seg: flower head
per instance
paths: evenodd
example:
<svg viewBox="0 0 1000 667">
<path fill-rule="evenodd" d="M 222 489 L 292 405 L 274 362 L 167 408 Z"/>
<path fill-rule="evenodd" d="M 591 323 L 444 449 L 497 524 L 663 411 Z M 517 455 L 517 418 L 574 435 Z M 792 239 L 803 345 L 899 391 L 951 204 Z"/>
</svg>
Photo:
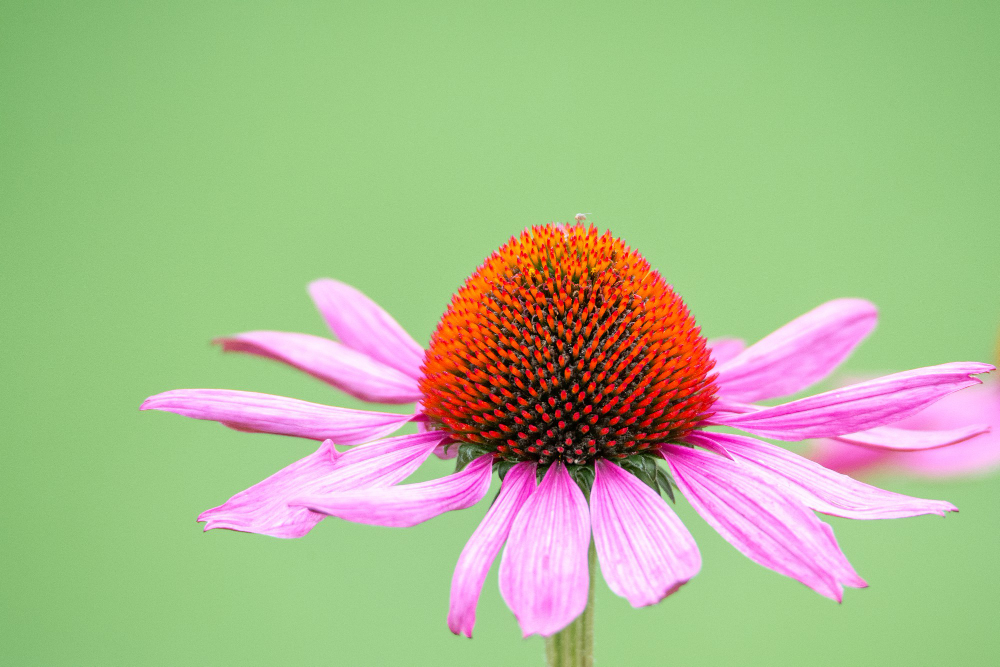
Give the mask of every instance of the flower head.
<svg viewBox="0 0 1000 667">
<path fill-rule="evenodd" d="M 526 232 L 489 257 L 456 294 L 431 339 L 420 384 L 425 415 L 460 441 L 480 444 L 503 460 L 587 465 L 600 458 L 617 459 L 653 450 L 661 443 L 679 441 L 709 415 L 715 393 L 713 365 L 706 343 L 685 304 L 643 258 L 608 233 L 600 237 L 593 226 L 548 226 Z"/>
<path fill-rule="evenodd" d="M 502 478 L 500 492 L 459 557 L 453 579 L 448 623 L 453 632 L 471 636 L 478 598 L 488 570 L 501 549 L 500 590 L 526 634 L 553 635 L 585 608 L 590 583 L 586 556 L 592 539 L 608 586 L 635 606 L 654 604 L 677 590 L 700 570 L 701 559 L 693 538 L 661 495 L 677 489 L 708 523 L 747 557 L 839 601 L 844 587 L 866 586 L 839 549 L 830 527 L 813 512 L 858 519 L 892 518 L 953 511 L 951 503 L 907 497 L 863 484 L 758 438 L 712 430 L 719 425 L 782 441 L 841 436 L 874 448 L 928 449 L 948 445 L 983 426 L 929 434 L 890 425 L 979 380 L 970 376 L 994 370 L 988 363 L 952 363 L 895 374 L 771 407 L 756 402 L 799 392 L 827 376 L 874 327 L 877 312 L 866 300 L 842 299 L 821 305 L 748 348 L 733 340 L 706 342 L 683 302 L 635 250 L 589 226 L 555 224 L 528 229 L 489 257 L 456 294 L 424 353 L 386 313 L 357 291 L 333 280 L 314 283 L 311 293 L 340 342 L 294 333 L 253 332 L 222 340 L 224 348 L 285 361 L 363 400 L 418 403 L 413 415 L 347 410 L 278 397 L 222 390 L 179 390 L 151 397 L 143 406 L 217 421 L 244 431 L 279 433 L 325 441 L 317 451 L 202 515 L 207 528 L 220 527 L 287 537 L 301 537 L 325 516 L 381 526 L 412 526 L 447 511 L 472 507 L 487 493 L 494 471 Z M 443 457 L 457 452 L 457 472 L 432 481 L 400 485 L 434 450 Z M 411 419 L 422 427 L 416 435 L 385 437 Z M 342 453 L 334 445 L 358 445 Z"/>
</svg>

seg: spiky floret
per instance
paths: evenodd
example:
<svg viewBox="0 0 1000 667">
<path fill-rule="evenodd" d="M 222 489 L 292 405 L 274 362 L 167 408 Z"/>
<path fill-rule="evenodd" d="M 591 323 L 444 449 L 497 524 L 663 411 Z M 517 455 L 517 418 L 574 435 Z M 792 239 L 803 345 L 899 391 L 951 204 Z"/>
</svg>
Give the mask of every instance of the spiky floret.
<svg viewBox="0 0 1000 667">
<path fill-rule="evenodd" d="M 456 440 L 485 446 L 503 459 L 582 464 L 601 457 L 623 458 L 681 438 L 710 413 L 715 391 L 713 364 L 700 330 L 683 302 L 638 253 L 607 232 L 600 236 L 594 226 L 552 224 L 530 228 L 492 254 L 456 293 L 432 337 L 422 370 L 423 409 L 434 426 L 448 430 Z"/>
</svg>

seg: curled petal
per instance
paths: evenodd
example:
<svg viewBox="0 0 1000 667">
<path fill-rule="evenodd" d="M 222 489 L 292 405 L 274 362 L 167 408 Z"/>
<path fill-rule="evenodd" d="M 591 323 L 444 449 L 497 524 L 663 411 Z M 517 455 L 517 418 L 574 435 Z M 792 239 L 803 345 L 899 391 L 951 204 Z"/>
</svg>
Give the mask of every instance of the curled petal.
<svg viewBox="0 0 1000 667">
<path fill-rule="evenodd" d="M 451 631 L 471 638 L 474 625 L 476 608 L 483 584 L 492 563 L 507 537 L 515 517 L 536 487 L 536 463 L 518 463 L 507 472 L 497 498 L 465 546 L 459 558 L 452 578 L 448 624 Z"/>
<path fill-rule="evenodd" d="M 345 492 L 335 491 L 331 493 L 304 493 L 290 500 L 290 505 L 307 507 L 312 511 L 358 523 L 396 527 L 409 527 L 428 520 L 448 511 L 464 509 L 477 503 L 485 494 L 489 487 L 492 467 L 492 455 L 484 455 L 474 460 L 462 471 L 431 481 L 385 488 L 370 488 Z"/>
<path fill-rule="evenodd" d="M 760 436 L 782 440 L 796 440 L 837 436 L 867 430 L 897 421 L 915 413 L 953 392 L 981 382 L 969 376 L 995 370 L 990 364 L 968 362 L 944 364 L 898 373 L 823 393 L 774 407 L 765 408 L 745 414 L 721 413 L 715 415 L 710 423 L 735 427 Z"/>
<path fill-rule="evenodd" d="M 340 445 L 356 445 L 387 436 L 412 419 L 412 415 L 363 411 L 327 406 L 285 397 L 242 391 L 210 389 L 169 390 L 148 398 L 139 409 L 166 411 L 197 419 L 217 421 L 235 430 L 294 436 L 319 440 L 329 439 Z"/>
<path fill-rule="evenodd" d="M 417 380 L 363 353 L 331 340 L 301 333 L 266 331 L 253 331 L 215 340 L 225 351 L 246 353 L 281 361 L 307 373 L 361 400 L 382 403 L 412 403 L 421 398 Z"/>
<path fill-rule="evenodd" d="M 676 591 L 701 570 L 701 558 L 693 538 L 672 509 L 648 486 L 613 463 L 598 459 L 591 494 L 591 518 L 594 540 L 604 578 L 614 593 L 627 599 L 635 608 L 654 604 Z"/>
<path fill-rule="evenodd" d="M 285 502 L 289 494 L 295 492 L 298 488 L 332 472 L 339 456 L 331 440 L 327 440 L 312 454 L 286 467 L 257 484 L 231 497 L 225 504 L 205 511 L 198 517 L 198 521 L 206 523 L 204 531 L 217 528 L 262 534 L 283 538 L 293 538 L 305 536 L 323 517 L 302 508 L 289 509 Z"/>
<path fill-rule="evenodd" d="M 401 372 L 416 380 L 420 378 L 424 352 L 423 348 L 383 309 L 371 299 L 355 288 L 331 279 L 321 279 L 309 284 L 309 291 L 318 309 L 335 335 L 343 344 Z"/>
<path fill-rule="evenodd" d="M 844 475 L 825 468 L 817 463 L 784 449 L 756 439 L 738 435 L 702 432 L 702 437 L 712 440 L 746 465 L 752 465 L 775 485 L 797 498 L 813 510 L 840 517 L 855 519 L 887 519 L 932 514 L 944 516 L 946 512 L 957 511 L 953 504 L 943 501 L 919 499 L 891 492 L 860 482 Z"/>
<path fill-rule="evenodd" d="M 725 539 L 751 560 L 779 573 L 797 580 L 821 594 L 839 602 L 842 597 L 842 586 L 862 587 L 866 585 L 857 575 L 836 544 L 830 528 L 794 497 L 789 497 L 767 479 L 740 463 L 709 453 L 685 447 L 670 445 L 661 448 L 679 488 L 697 512 Z"/>
<path fill-rule="evenodd" d="M 746 347 L 745 343 L 742 339 L 732 338 L 715 338 L 707 341 L 706 345 L 717 366 L 729 361 L 743 351 Z"/>
<path fill-rule="evenodd" d="M 310 531 L 324 516 L 302 507 L 292 507 L 287 503 L 292 496 L 306 492 L 323 492 L 392 485 L 408 477 L 430 454 L 433 449 L 445 436 L 439 433 L 400 436 L 361 446 L 344 453 L 338 453 L 330 440 L 325 441 L 316 452 L 290 465 L 250 488 L 235 495 L 222 505 L 203 512 L 197 520 L 205 523 L 205 530 L 220 528 L 287 538 L 301 537 Z"/>
<path fill-rule="evenodd" d="M 821 305 L 787 324 L 719 366 L 718 386 L 720 396 L 733 400 L 751 402 L 793 394 L 810 386 L 832 372 L 875 327 L 877 320 L 877 309 L 870 302 L 859 299 L 837 299 Z"/>
<path fill-rule="evenodd" d="M 561 462 L 550 466 L 538 488 L 518 513 L 511 528 L 499 568 L 499 583 L 502 596 L 515 615 L 525 637 L 534 634 L 549 636 L 561 630 L 585 610 L 589 591 L 588 555 L 590 539 L 590 525 L 588 509 L 584 495 Z"/>
</svg>

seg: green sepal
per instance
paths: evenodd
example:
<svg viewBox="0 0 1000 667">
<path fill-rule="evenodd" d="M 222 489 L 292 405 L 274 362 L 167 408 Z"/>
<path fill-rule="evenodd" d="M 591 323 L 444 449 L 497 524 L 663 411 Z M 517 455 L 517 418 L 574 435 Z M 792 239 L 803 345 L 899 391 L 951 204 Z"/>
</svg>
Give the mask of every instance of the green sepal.
<svg viewBox="0 0 1000 667">
<path fill-rule="evenodd" d="M 492 449 L 484 445 L 473 443 L 464 443 L 459 446 L 458 453 L 456 460 L 456 472 L 463 470 L 470 462 L 484 455 L 493 453 Z"/>
<path fill-rule="evenodd" d="M 582 490 L 589 503 L 591 489 L 595 478 L 595 470 L 593 465 L 567 465 L 567 469 L 573 479 Z"/>
<path fill-rule="evenodd" d="M 494 470 L 498 475 L 500 480 L 503 481 L 506 475 L 517 463 L 516 461 L 498 459 L 494 464 Z"/>
<path fill-rule="evenodd" d="M 621 467 L 631 473 L 658 493 L 660 492 L 657 480 L 657 471 L 659 468 L 653 455 L 637 454 L 623 459 L 617 462 Z"/>
<path fill-rule="evenodd" d="M 672 503 L 676 503 L 673 487 L 674 483 L 670 475 L 661 467 L 657 465 L 656 475 L 657 482 L 661 490 L 666 493 Z"/>
</svg>

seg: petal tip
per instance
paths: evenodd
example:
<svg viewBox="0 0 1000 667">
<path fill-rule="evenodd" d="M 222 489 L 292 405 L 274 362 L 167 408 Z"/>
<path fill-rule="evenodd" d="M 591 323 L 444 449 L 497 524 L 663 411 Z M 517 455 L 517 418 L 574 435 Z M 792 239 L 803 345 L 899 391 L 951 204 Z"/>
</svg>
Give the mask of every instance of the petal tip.
<svg viewBox="0 0 1000 667">
<path fill-rule="evenodd" d="M 463 636 L 470 639 L 472 638 L 472 625 L 469 625 L 460 620 L 449 619 L 448 623 L 450 632 L 457 636 Z"/>
</svg>

